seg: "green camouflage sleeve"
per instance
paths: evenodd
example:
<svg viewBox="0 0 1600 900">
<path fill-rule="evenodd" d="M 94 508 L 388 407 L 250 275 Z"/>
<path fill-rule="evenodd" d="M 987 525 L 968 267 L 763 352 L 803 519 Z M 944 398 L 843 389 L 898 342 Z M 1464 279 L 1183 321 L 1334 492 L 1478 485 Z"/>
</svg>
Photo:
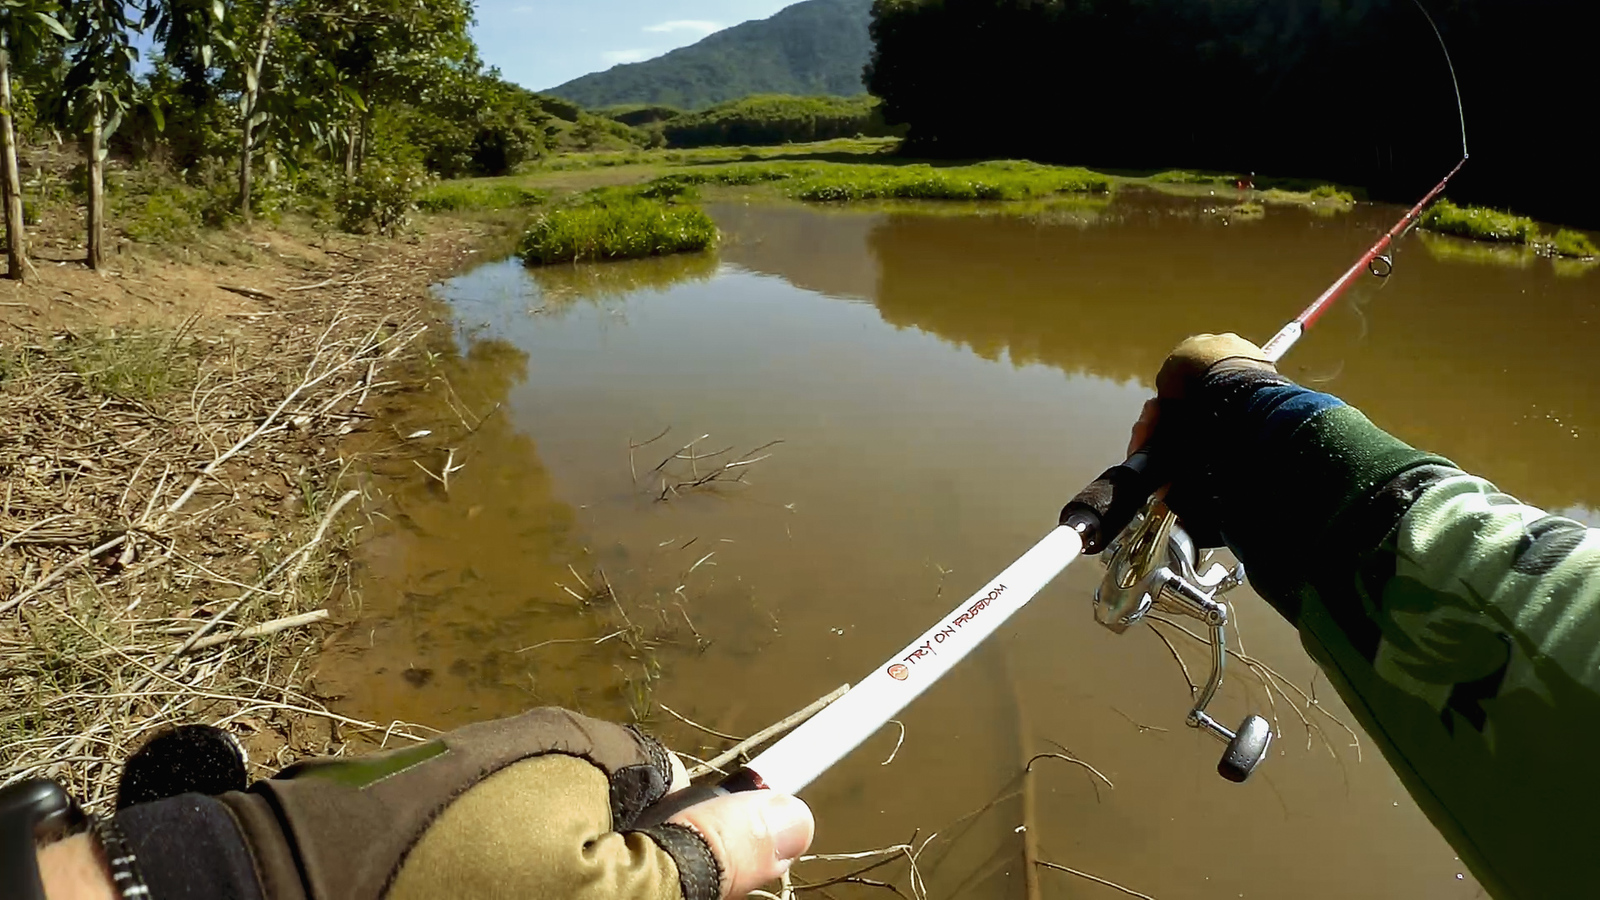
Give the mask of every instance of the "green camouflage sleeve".
<svg viewBox="0 0 1600 900">
<path fill-rule="evenodd" d="M 1521 503 L 1482 480 L 1404 445 L 1337 400 L 1270 377 L 1224 377 L 1208 400 L 1226 407 L 1220 418 L 1234 438 L 1211 435 L 1228 458 L 1212 468 L 1219 481 L 1214 511 L 1225 539 L 1248 566 L 1257 590 L 1298 627 L 1302 640 L 1419 804 L 1496 898 L 1588 897 L 1600 882 L 1600 854 L 1593 853 L 1590 821 L 1600 798 L 1600 767 L 1591 755 L 1600 749 L 1600 532 Z"/>
</svg>

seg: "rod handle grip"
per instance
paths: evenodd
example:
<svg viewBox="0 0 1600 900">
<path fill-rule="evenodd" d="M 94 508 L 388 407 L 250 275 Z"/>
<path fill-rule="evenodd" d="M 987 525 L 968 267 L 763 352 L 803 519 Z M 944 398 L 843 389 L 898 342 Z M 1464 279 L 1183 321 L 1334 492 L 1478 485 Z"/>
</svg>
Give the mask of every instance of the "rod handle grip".
<svg viewBox="0 0 1600 900">
<path fill-rule="evenodd" d="M 1085 554 L 1098 554 L 1125 529 L 1149 498 L 1167 481 L 1166 467 L 1158 464 L 1158 458 L 1147 445 L 1131 455 L 1122 463 L 1108 469 L 1076 495 L 1062 510 L 1058 524 L 1076 529 L 1082 536 Z"/>
<path fill-rule="evenodd" d="M 639 830 L 663 824 L 674 815 L 699 804 L 738 792 L 766 789 L 765 785 L 757 774 L 748 769 L 742 769 L 718 782 L 697 784 L 667 795 L 642 811 L 631 824 L 629 830 Z"/>
</svg>

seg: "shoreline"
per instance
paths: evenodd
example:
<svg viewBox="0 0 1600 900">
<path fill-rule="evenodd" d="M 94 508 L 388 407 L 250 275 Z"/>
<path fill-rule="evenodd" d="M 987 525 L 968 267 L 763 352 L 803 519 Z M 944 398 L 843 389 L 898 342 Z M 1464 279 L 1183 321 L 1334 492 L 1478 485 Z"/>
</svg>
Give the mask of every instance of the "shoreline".
<svg viewBox="0 0 1600 900">
<path fill-rule="evenodd" d="M 366 521 L 362 438 L 379 422 L 371 410 L 414 387 L 411 370 L 440 329 L 430 287 L 503 243 L 504 226 L 438 216 L 401 238 L 321 237 L 320 242 L 289 230 L 211 231 L 206 243 L 235 250 L 238 263 L 189 262 L 121 253 L 103 277 L 66 262 L 42 266 L 38 279 L 0 283 L 0 468 L 7 480 L 0 512 L 0 665 L 11 699 L 0 719 L 0 782 L 55 776 L 92 810 L 108 809 L 122 760 L 160 726 L 200 720 L 227 725 L 249 749 L 252 777 L 270 774 L 296 759 L 426 730 L 361 722 L 332 712 L 311 681 L 316 656 L 351 604 L 350 552 Z"/>
</svg>

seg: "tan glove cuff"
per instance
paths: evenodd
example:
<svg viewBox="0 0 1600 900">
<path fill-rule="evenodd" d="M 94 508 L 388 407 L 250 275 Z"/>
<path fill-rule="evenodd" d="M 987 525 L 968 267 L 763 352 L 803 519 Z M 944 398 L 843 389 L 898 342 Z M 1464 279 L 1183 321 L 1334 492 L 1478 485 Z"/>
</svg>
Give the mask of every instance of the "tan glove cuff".
<svg viewBox="0 0 1600 900">
<path fill-rule="evenodd" d="M 1245 367 L 1276 371 L 1263 349 L 1235 334 L 1203 334 L 1192 336 L 1178 345 L 1165 361 L 1156 379 L 1158 394 L 1163 400 L 1184 400 L 1212 368 L 1222 363 L 1237 364 Z"/>
</svg>

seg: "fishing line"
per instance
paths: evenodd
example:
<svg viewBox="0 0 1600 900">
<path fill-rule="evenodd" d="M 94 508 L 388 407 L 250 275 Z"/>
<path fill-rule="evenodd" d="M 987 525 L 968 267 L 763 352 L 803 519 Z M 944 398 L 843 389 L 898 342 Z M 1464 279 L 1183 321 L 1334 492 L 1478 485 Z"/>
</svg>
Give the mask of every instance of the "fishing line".
<svg viewBox="0 0 1600 900">
<path fill-rule="evenodd" d="M 1466 125 L 1464 114 L 1464 106 L 1458 80 L 1447 44 L 1432 16 L 1420 0 L 1412 0 L 1426 20 L 1436 37 L 1445 58 L 1450 75 L 1458 108 L 1458 117 L 1461 131 L 1462 149 L 1462 160 L 1469 159 Z"/>
</svg>

